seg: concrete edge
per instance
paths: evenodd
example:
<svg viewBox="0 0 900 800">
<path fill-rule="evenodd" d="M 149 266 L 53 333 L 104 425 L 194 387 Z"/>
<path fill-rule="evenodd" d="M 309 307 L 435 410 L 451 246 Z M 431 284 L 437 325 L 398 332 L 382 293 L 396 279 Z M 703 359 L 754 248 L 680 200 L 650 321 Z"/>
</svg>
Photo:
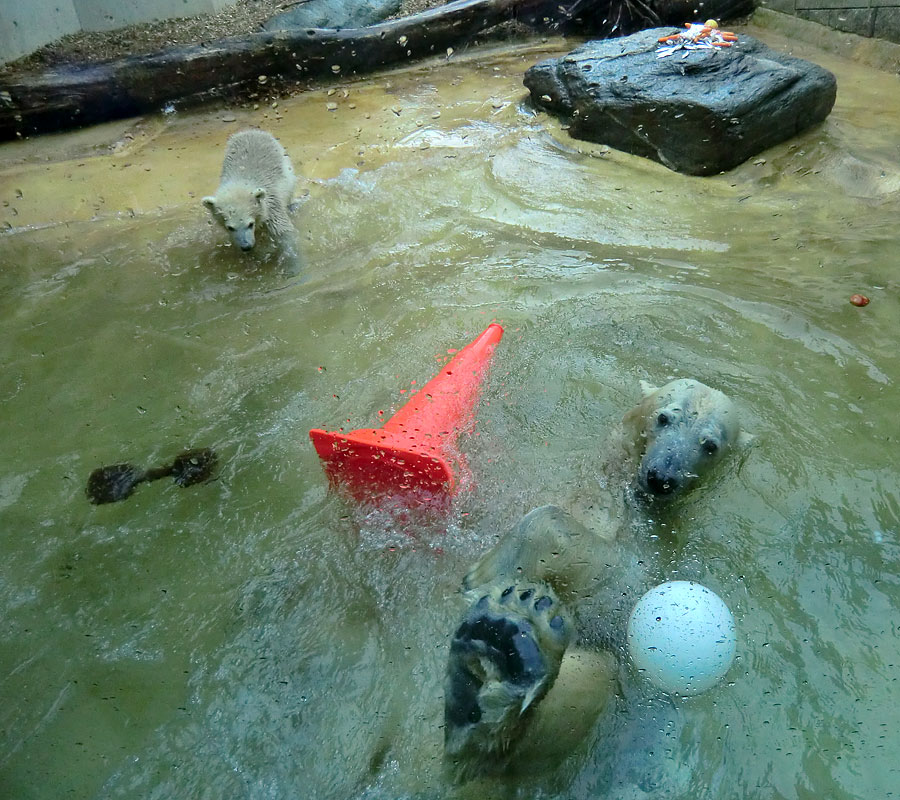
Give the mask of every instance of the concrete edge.
<svg viewBox="0 0 900 800">
<path fill-rule="evenodd" d="M 876 69 L 900 75 L 900 45 L 883 39 L 869 38 L 843 32 L 787 14 L 769 9 L 757 8 L 749 20 L 749 24 L 765 30 L 770 30 L 817 47 L 823 50 Z"/>
</svg>

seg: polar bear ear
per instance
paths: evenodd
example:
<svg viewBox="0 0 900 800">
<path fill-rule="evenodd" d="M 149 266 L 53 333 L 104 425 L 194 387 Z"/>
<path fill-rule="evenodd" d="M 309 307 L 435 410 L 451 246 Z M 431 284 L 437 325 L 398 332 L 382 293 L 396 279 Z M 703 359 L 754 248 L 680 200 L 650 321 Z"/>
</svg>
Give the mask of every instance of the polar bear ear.
<svg viewBox="0 0 900 800">
<path fill-rule="evenodd" d="M 216 201 L 215 197 L 211 196 L 207 196 L 202 198 L 202 204 L 207 208 L 213 212 L 216 208 Z"/>
<path fill-rule="evenodd" d="M 266 194 L 266 190 L 262 187 L 258 187 L 253 193 L 254 198 L 261 200 L 265 198 Z"/>
<path fill-rule="evenodd" d="M 640 384 L 642 400 L 646 398 L 658 391 L 658 387 L 653 386 L 648 381 L 641 380 Z"/>
</svg>

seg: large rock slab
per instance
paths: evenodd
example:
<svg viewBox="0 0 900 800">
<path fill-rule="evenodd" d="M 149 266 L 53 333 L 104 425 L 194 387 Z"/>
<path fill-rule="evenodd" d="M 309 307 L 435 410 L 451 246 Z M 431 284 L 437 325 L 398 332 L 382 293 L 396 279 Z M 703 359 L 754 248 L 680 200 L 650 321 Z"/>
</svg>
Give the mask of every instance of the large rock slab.
<svg viewBox="0 0 900 800">
<path fill-rule="evenodd" d="M 684 59 L 680 52 L 662 59 L 655 56 L 659 38 L 675 32 L 672 28 L 653 28 L 622 38 L 588 42 L 563 57 L 542 62 L 527 70 L 524 81 L 535 104 L 568 120 L 570 135 L 656 160 L 674 170 L 692 175 L 708 175 L 731 169 L 750 157 L 824 120 L 834 104 L 837 83 L 833 74 L 811 62 L 778 53 L 753 37 L 742 35 L 733 47 L 690 51 Z"/>
</svg>

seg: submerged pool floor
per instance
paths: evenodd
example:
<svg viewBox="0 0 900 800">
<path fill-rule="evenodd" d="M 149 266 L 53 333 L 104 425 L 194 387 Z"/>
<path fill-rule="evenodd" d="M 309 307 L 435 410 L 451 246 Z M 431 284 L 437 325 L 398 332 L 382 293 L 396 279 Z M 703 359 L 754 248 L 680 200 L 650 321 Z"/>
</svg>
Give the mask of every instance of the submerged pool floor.
<svg viewBox="0 0 900 800">
<path fill-rule="evenodd" d="M 662 752 L 627 748 L 629 727 L 658 707 L 630 695 L 598 726 L 595 738 L 551 773 L 492 784 L 494 797 L 643 797 L 638 778 L 649 763 L 660 768 L 672 798 L 878 798 L 897 796 L 900 533 L 897 429 L 900 100 L 896 77 L 760 33 L 761 38 L 829 67 L 838 77 L 837 103 L 826 123 L 713 179 L 682 176 L 654 163 L 570 139 L 558 122 L 529 108 L 521 79 L 528 65 L 574 46 L 561 40 L 457 56 L 248 108 L 175 113 L 0 146 L 0 429 L 4 446 L 0 462 L 0 795 L 11 798 L 428 798 L 477 796 L 486 789 L 448 785 L 440 770 L 443 680 L 448 640 L 463 607 L 457 588 L 468 566 L 529 508 L 584 493 L 605 480 L 596 465 L 606 436 L 639 396 L 639 382 L 693 376 L 734 397 L 755 443 L 712 484 L 684 500 L 653 531 L 666 543 L 666 577 L 698 579 L 723 596 L 738 620 L 738 658 L 725 683 L 660 715 Z M 494 320 L 505 327 L 473 429 L 461 438 L 477 480 L 446 518 L 422 520 L 354 508 L 329 491 L 307 435 L 310 427 L 376 427 L 450 356 Z M 302 273 L 285 278 L 265 251 L 249 257 L 228 247 L 199 200 L 216 189 L 226 137 L 250 125 L 267 128 L 286 146 L 299 176 Z M 215 446 L 221 459 L 216 481 L 184 490 L 160 480 L 119 504 L 91 507 L 83 493 L 90 470 L 107 463 L 163 464 L 185 447 Z M 862 309 L 848 303 L 855 292 L 871 298 Z"/>
</svg>

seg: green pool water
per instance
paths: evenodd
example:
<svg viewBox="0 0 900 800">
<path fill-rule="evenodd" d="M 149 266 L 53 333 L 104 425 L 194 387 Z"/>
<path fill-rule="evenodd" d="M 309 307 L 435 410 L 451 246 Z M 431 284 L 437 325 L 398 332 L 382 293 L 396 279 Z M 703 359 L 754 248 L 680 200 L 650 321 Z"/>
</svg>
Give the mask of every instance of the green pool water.
<svg viewBox="0 0 900 800">
<path fill-rule="evenodd" d="M 0 795 L 13 800 L 56 798 L 425 798 L 479 796 L 446 783 L 440 771 L 444 667 L 449 637 L 464 607 L 457 588 L 468 566 L 528 509 L 590 490 L 607 434 L 639 396 L 639 382 L 694 376 L 734 397 L 755 440 L 751 449 L 677 508 L 666 524 L 677 540 L 666 576 L 700 580 L 723 596 L 737 618 L 738 656 L 724 684 L 671 706 L 677 734 L 648 759 L 681 766 L 666 798 L 887 798 L 899 794 L 900 506 L 898 499 L 898 220 L 900 216 L 900 103 L 897 78 L 814 50 L 793 49 L 837 73 L 838 101 L 826 123 L 713 179 L 681 176 L 653 163 L 572 140 L 557 122 L 529 108 L 520 78 L 526 66 L 574 45 L 553 41 L 453 58 L 248 108 L 187 112 L 0 146 L 0 432 Z M 492 320 L 505 326 L 473 428 L 460 435 L 476 481 L 446 517 L 424 518 L 355 507 L 330 491 L 307 436 L 310 427 L 374 427 Z M 298 277 L 283 277 L 270 258 L 233 253 L 198 201 L 217 186 L 223 145 L 230 132 L 253 124 L 273 131 L 294 159 L 303 203 L 296 217 L 306 264 Z M 550 774 L 495 784 L 491 796 L 516 798 L 641 797 L 608 788 L 622 744 L 605 736 L 643 714 L 640 700 L 619 705 L 620 726 L 600 721 L 596 739 Z M 160 480 L 120 504 L 92 507 L 82 492 L 92 468 L 122 460 L 149 467 L 199 445 L 215 447 L 221 459 L 216 481 L 184 490 Z M 847 302 L 857 291 L 872 299 L 863 309 Z"/>
</svg>

